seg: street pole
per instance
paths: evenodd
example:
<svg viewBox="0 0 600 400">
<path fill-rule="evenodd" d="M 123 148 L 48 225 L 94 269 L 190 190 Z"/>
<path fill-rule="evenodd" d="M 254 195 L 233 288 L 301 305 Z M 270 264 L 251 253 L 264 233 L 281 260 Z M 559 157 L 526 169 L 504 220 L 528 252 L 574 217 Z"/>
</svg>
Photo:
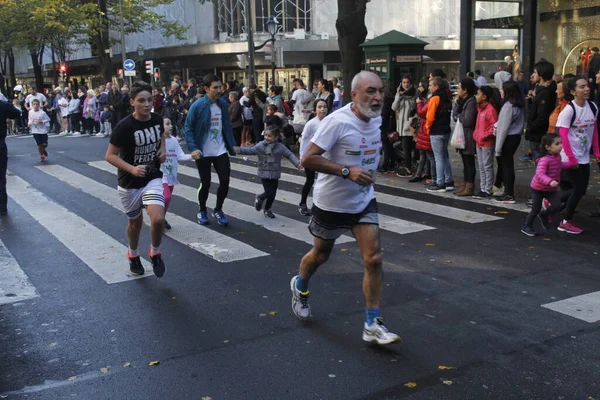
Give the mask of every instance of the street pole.
<svg viewBox="0 0 600 400">
<path fill-rule="evenodd" d="M 125 70 L 124 63 L 126 59 L 125 37 L 124 30 L 123 6 L 123 0 L 119 0 L 120 14 L 120 32 L 122 52 L 121 70 L 123 71 L 123 82 L 125 82 Z M 129 85 L 130 87 L 132 83 L 131 80 L 131 76 L 129 79 Z"/>
<path fill-rule="evenodd" d="M 276 54 L 275 44 L 276 40 L 274 34 L 272 37 L 272 41 L 271 62 L 271 70 L 272 82 L 272 86 L 276 86 L 276 80 L 275 76 L 276 64 L 275 60 Z"/>
<path fill-rule="evenodd" d="M 248 39 L 248 52 L 249 64 L 248 85 L 255 84 L 256 72 L 255 64 L 254 45 L 254 41 L 252 28 L 251 17 L 251 5 L 250 0 L 245 0 L 246 22 L 246 28 Z"/>
</svg>

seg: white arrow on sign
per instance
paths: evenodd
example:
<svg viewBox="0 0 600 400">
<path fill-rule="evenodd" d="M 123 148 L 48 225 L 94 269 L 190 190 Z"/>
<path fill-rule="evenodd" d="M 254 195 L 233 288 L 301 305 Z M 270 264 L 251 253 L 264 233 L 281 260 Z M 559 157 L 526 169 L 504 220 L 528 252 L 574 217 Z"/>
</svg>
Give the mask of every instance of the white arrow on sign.
<svg viewBox="0 0 600 400">
<path fill-rule="evenodd" d="M 123 64 L 124 69 L 130 71 L 134 70 L 135 68 L 135 63 L 134 61 L 130 59 L 126 59 L 124 63 Z"/>
</svg>

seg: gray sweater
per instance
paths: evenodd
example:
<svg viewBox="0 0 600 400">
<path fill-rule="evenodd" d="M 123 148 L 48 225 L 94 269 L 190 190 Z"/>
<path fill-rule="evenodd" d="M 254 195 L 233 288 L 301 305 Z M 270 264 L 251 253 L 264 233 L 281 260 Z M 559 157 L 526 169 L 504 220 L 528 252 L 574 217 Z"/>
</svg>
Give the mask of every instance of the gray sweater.
<svg viewBox="0 0 600 400">
<path fill-rule="evenodd" d="M 292 152 L 282 144 L 278 142 L 268 144 L 264 141 L 263 141 L 252 147 L 241 147 L 239 150 L 239 154 L 248 155 L 258 155 L 258 177 L 262 179 L 280 179 L 281 175 L 281 160 L 285 155 L 297 168 L 300 162 Z"/>
<path fill-rule="evenodd" d="M 524 109 L 521 107 L 515 107 L 510 102 L 506 102 L 501 109 L 495 127 L 496 142 L 495 149 L 495 155 L 500 156 L 502 152 L 502 148 L 506 138 L 509 135 L 522 135 L 525 120 L 524 117 Z"/>
</svg>

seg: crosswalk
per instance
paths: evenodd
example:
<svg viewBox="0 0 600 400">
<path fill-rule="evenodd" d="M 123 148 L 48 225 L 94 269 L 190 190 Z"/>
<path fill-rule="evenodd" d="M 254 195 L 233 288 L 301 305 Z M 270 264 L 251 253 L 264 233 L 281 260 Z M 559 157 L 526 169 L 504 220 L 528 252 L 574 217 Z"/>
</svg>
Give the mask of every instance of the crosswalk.
<svg viewBox="0 0 600 400">
<path fill-rule="evenodd" d="M 103 231 L 97 222 L 54 199 L 21 177 L 10 173 L 7 184 L 9 197 L 105 283 L 111 285 L 153 277 L 148 258 L 142 260 L 147 273 L 140 277 L 131 275 L 127 267 L 125 235 L 119 236 Z M 211 260 L 222 265 L 273 256 L 271 244 L 288 238 L 305 245 L 314 243 L 307 227 L 309 219 L 296 213 L 278 214 L 275 219 L 268 219 L 254 209 L 253 204 L 239 201 L 230 195 L 226 202 L 226 210 L 234 226 L 239 222 L 253 227 L 253 239 L 246 243 L 242 237 L 233 235 L 230 229 L 216 226 L 199 226 L 195 220 L 195 212 L 183 214 L 169 211 L 168 219 L 173 228 L 165 233 L 171 239 L 170 246 L 184 245 L 179 251 L 191 251 L 201 257 L 193 260 Z M 105 161 L 93 161 L 77 170 L 58 164 L 37 165 L 33 170 L 47 182 L 67 193 L 78 193 L 88 199 L 90 207 L 101 203 L 110 210 L 106 218 L 125 220 L 116 188 L 116 169 Z M 438 220 L 462 224 L 466 227 L 502 220 L 501 216 L 454 207 L 377 192 L 377 202 L 390 207 L 414 211 L 415 215 L 411 220 L 399 218 L 385 213 L 380 213 L 380 226 L 384 235 L 410 235 L 440 229 L 431 217 L 427 223 L 420 222 L 423 216 L 436 216 Z M 0 280 L 0 305 L 34 298 L 40 295 L 8 248 L 0 240 L 0 276 L 11 276 L 11 279 Z M 263 191 L 262 185 L 255 180 L 256 167 L 234 162 L 229 186 L 239 192 L 255 194 Z M 196 210 L 197 188 L 181 182 L 176 188 L 173 196 L 178 204 L 186 204 L 186 209 Z M 278 191 L 276 209 L 296 208 L 300 201 L 300 193 L 283 189 Z M 185 182 L 199 182 L 197 170 L 185 165 L 180 165 L 179 172 Z M 304 177 L 283 172 L 281 181 L 297 185 L 304 185 Z M 336 241 L 339 246 L 354 240 L 348 234 Z M 215 195 L 209 194 L 209 205 L 214 203 Z M 149 226 L 149 219 L 145 215 L 144 223 Z M 107 179 L 91 179 L 100 175 Z M 213 173 L 213 181 L 218 181 L 217 175 Z"/>
</svg>

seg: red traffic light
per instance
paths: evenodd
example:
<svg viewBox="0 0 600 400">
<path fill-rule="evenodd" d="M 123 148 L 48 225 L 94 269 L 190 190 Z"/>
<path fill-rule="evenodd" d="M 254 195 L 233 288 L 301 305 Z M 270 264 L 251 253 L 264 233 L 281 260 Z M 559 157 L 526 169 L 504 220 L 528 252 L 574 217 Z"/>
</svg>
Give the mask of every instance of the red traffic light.
<svg viewBox="0 0 600 400">
<path fill-rule="evenodd" d="M 60 72 L 62 73 L 66 72 L 66 65 L 62 64 L 60 66 Z"/>
</svg>

